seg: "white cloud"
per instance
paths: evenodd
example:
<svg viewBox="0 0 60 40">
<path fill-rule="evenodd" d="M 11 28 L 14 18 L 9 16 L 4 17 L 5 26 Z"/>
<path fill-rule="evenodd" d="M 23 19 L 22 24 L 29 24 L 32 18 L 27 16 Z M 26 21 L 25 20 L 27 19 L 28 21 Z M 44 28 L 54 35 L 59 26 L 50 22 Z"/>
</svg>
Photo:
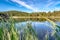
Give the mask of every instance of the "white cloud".
<svg viewBox="0 0 60 40">
<path fill-rule="evenodd" d="M 50 7 L 48 6 L 52 7 L 50 6 L 56 6 L 54 5 L 60 4 L 60 1 L 57 1 L 55 2 L 51 0 L 49 0 L 45 7 Z"/>
<path fill-rule="evenodd" d="M 36 12 L 39 11 L 38 9 L 31 6 L 20 0 L 11 0 L 12 2 L 16 2 L 16 3 L 25 7 L 31 10 Z"/>
<path fill-rule="evenodd" d="M 46 7 L 52 6 L 55 2 L 48 2 L 50 3 L 46 4 Z"/>
</svg>

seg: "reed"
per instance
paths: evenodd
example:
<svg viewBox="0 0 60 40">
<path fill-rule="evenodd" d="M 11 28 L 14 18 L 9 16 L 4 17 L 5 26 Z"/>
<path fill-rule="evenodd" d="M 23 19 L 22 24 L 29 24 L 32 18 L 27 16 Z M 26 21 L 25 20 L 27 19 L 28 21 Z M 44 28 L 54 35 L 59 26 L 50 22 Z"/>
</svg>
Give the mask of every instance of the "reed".
<svg viewBox="0 0 60 40">
<path fill-rule="evenodd" d="M 5 22 L 9 24 L 5 24 L 4 20 L 2 19 L 1 23 L 2 21 L 2 26 L 0 26 L 0 40 L 38 40 L 37 34 L 33 28 L 32 29 L 32 25 L 31 22 L 27 22 L 26 26 L 23 31 L 21 38 L 20 37 L 21 34 L 19 34 L 17 28 L 16 29 L 14 23 L 15 23 L 13 19 L 11 18 L 7 21 Z M 53 27 L 52 28 L 53 30 L 52 35 L 55 36 L 56 40 L 60 40 L 60 36 L 58 34 L 60 31 L 60 25 L 59 27 L 56 23 L 45 17 L 44 18 L 51 23 Z M 45 36 L 46 40 L 49 40 L 49 35 L 47 33 Z M 8 25 L 8 26 L 7 27 L 7 25 Z M 22 27 L 22 26 L 21 25 L 21 27 Z M 39 40 L 40 40 L 40 39 L 39 38 Z"/>
<path fill-rule="evenodd" d="M 5 23 L 3 19 L 2 20 L 2 26 L 0 26 L 0 40 L 19 40 L 18 34 L 18 30 L 17 32 L 16 29 L 14 26 L 14 22 L 10 22 L 10 24 L 6 24 Z M 7 23 L 9 21 L 5 22 Z M 9 25 L 9 27 L 6 26 Z"/>
<path fill-rule="evenodd" d="M 7 21 L 5 22 L 9 24 L 5 24 L 4 20 L 2 18 L 2 26 L 0 26 L 0 40 L 22 40 L 20 39 L 24 40 L 38 40 L 37 36 L 34 30 L 29 22 L 27 23 L 26 28 L 25 30 L 24 28 L 23 36 L 20 38 L 19 34 L 20 35 L 17 30 L 17 27 L 16 29 L 14 23 L 16 23 L 12 20 L 14 19 L 10 19 Z"/>
<path fill-rule="evenodd" d="M 22 40 L 38 40 L 37 35 L 33 28 L 32 27 L 30 22 L 29 21 L 26 25 L 26 29 L 25 27 L 22 37 Z"/>
<path fill-rule="evenodd" d="M 59 27 L 56 23 L 45 17 L 44 18 L 52 24 L 53 28 L 52 27 L 53 30 L 52 35 L 54 35 L 56 40 L 60 40 L 60 33 L 59 35 L 60 29 L 60 25 Z"/>
</svg>

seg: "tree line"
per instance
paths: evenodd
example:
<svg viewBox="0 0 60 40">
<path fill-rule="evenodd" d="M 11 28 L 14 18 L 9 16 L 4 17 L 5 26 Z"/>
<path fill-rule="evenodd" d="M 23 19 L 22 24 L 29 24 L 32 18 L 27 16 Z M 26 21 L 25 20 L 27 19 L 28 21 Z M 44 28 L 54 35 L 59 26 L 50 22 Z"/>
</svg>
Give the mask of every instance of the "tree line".
<svg viewBox="0 0 60 40">
<path fill-rule="evenodd" d="M 47 12 L 48 13 L 44 12 L 33 12 L 29 13 L 20 11 L 7 11 L 3 12 L 0 12 L 0 14 L 4 15 L 3 14 L 11 16 L 11 15 L 14 16 L 46 16 L 47 17 L 52 16 L 56 17 L 54 16 L 60 16 L 60 11 L 59 11 Z M 0 16 L 1 16 L 2 15 L 0 15 Z"/>
</svg>

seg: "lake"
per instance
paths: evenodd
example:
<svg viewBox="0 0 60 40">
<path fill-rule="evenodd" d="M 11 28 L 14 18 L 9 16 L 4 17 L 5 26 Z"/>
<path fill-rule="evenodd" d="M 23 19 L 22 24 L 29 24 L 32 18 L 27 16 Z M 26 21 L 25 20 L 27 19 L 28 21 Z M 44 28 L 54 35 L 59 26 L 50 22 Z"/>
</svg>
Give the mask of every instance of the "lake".
<svg viewBox="0 0 60 40">
<path fill-rule="evenodd" d="M 46 37 L 47 34 L 49 36 L 49 40 L 55 40 L 55 38 L 56 37 L 52 36 L 53 32 L 53 27 L 51 23 L 47 21 L 41 22 L 37 21 L 26 21 L 24 22 L 19 22 L 15 23 L 15 25 L 18 30 L 18 31 L 22 30 L 26 27 L 27 23 L 28 22 L 30 22 L 33 28 L 37 34 L 38 39 L 41 40 L 46 40 L 45 36 Z M 60 26 L 60 22 L 56 22 L 54 23 L 58 23 L 56 24 Z"/>
</svg>

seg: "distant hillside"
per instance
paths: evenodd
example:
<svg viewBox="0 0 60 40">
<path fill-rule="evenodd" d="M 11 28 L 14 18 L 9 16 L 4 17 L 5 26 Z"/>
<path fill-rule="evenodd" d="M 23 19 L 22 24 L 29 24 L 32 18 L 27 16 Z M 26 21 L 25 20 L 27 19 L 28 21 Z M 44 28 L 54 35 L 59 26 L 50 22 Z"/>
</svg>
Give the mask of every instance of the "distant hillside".
<svg viewBox="0 0 60 40">
<path fill-rule="evenodd" d="M 4 12 L 0 12 L 0 14 L 8 14 L 9 16 L 13 15 L 11 16 L 47 16 L 45 17 L 50 16 L 60 16 L 60 11 L 48 12 L 49 13 L 43 12 L 34 12 L 30 13 L 18 11 L 8 11 Z"/>
<path fill-rule="evenodd" d="M 19 11 L 7 11 L 5 12 L 0 12 L 0 14 L 6 14 L 14 16 L 24 16 L 28 15 L 28 13 Z"/>
</svg>

